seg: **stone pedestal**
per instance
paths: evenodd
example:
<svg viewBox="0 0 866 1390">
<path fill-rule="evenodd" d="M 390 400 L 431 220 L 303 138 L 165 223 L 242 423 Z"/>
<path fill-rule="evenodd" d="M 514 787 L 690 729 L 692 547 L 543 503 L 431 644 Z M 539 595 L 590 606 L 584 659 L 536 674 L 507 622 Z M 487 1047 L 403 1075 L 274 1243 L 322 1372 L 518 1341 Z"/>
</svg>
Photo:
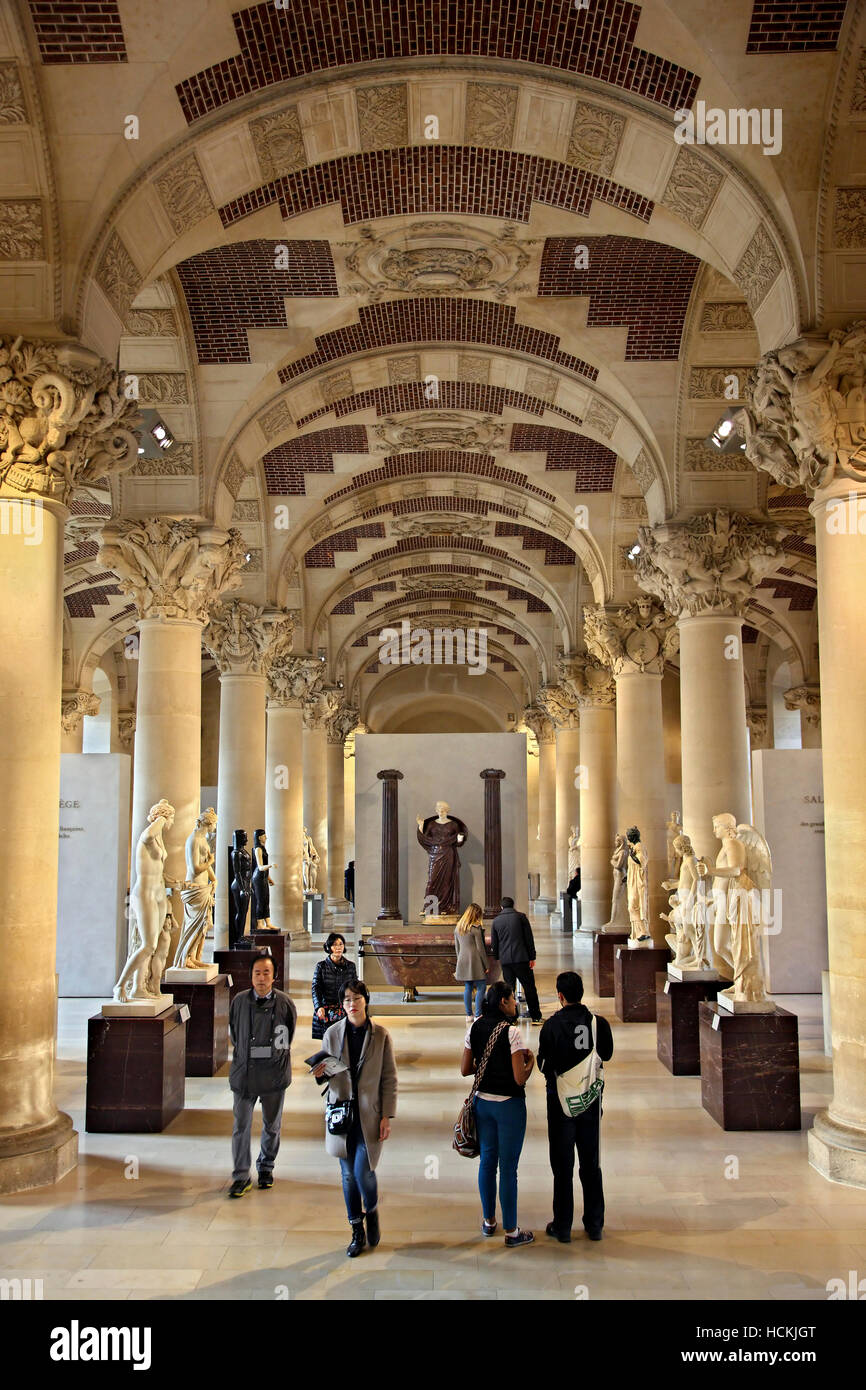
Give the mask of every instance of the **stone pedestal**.
<svg viewBox="0 0 866 1390">
<path fill-rule="evenodd" d="M 616 948 L 624 946 L 628 938 L 628 932 L 604 932 L 598 931 L 594 933 L 593 952 L 593 974 L 594 992 L 597 997 L 605 998 L 614 997 L 614 959 Z"/>
<path fill-rule="evenodd" d="M 699 1012 L 702 1105 L 723 1129 L 756 1131 L 799 1130 L 801 1126 L 798 1037 L 798 1021 L 795 1015 L 780 1008 L 769 1014 L 732 1014 L 720 1008 L 717 1003 L 701 1002 Z"/>
<path fill-rule="evenodd" d="M 252 965 L 257 953 L 248 949 L 227 949 L 214 951 L 214 958 L 218 965 L 221 973 L 231 977 L 229 996 L 231 1001 L 238 993 L 252 988 L 251 975 Z M 274 985 L 281 990 L 285 989 L 282 973 L 276 970 Z M 275 968 L 280 964 L 275 954 Z"/>
<path fill-rule="evenodd" d="M 614 960 L 614 990 L 616 1015 L 623 1022 L 656 1022 L 656 990 L 655 977 L 658 972 L 665 970 L 670 957 L 669 947 L 650 947 L 629 950 L 626 943 L 616 949 Z"/>
<path fill-rule="evenodd" d="M 170 988 L 177 1002 L 188 1007 L 190 1016 L 187 1025 L 185 1076 L 213 1076 L 228 1059 L 229 1047 L 229 1010 L 230 1000 L 229 979 L 227 975 L 219 974 L 209 982 L 163 984 L 163 990 Z"/>
<path fill-rule="evenodd" d="M 183 1108 L 185 1093 L 186 1008 L 175 1005 L 153 1018 L 107 1018 L 99 1014 L 88 1019 L 87 1085 L 86 1090 L 86 1132 L 109 1133 L 161 1132 Z"/>
<path fill-rule="evenodd" d="M 567 893 L 561 892 L 559 896 L 560 910 L 560 922 L 561 930 L 566 933 L 571 933 L 573 929 L 573 907 L 576 906 L 575 900 L 570 897 Z"/>
<path fill-rule="evenodd" d="M 704 1001 L 714 1002 L 720 989 L 729 987 L 730 981 L 718 979 L 675 979 L 668 972 L 656 975 L 657 1057 L 673 1075 L 699 1075 L 701 1070 L 698 1005 Z"/>
<path fill-rule="evenodd" d="M 279 987 L 288 990 L 289 968 L 290 934 L 282 931 L 258 930 L 250 934 L 258 949 L 269 949 L 274 959 L 275 978 L 283 982 Z"/>
</svg>

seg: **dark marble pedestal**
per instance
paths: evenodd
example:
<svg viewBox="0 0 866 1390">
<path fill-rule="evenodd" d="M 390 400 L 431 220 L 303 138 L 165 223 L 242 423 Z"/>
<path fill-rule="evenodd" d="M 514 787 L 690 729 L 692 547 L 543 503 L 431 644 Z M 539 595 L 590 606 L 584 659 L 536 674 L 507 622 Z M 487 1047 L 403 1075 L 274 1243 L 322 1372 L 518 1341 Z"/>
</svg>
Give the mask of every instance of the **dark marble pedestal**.
<svg viewBox="0 0 866 1390">
<path fill-rule="evenodd" d="M 218 966 L 221 974 L 230 975 L 232 981 L 229 994 L 230 1001 L 238 993 L 251 988 L 251 968 L 257 953 L 252 949 L 236 949 L 214 950 L 214 961 Z M 289 953 L 285 933 L 264 933 L 269 939 L 267 943 L 274 958 L 276 988 L 286 990 L 286 976 L 284 972 L 288 969 Z M 281 937 L 284 946 L 281 952 L 276 938 Z"/>
<path fill-rule="evenodd" d="M 595 932 L 593 946 L 593 982 L 595 996 L 603 998 L 614 996 L 614 964 L 615 948 L 624 945 L 628 938 L 628 932 Z"/>
<path fill-rule="evenodd" d="M 772 1014 L 732 1014 L 715 1003 L 703 1002 L 699 1004 L 702 1106 L 724 1130 L 800 1130 L 801 1123 L 797 1016 L 779 1007 Z"/>
<path fill-rule="evenodd" d="M 720 990 L 729 987 L 731 982 L 725 979 L 681 981 L 670 979 L 666 971 L 656 976 L 657 1048 L 658 1059 L 675 1075 L 699 1075 L 701 1070 L 698 1004 L 704 1001 L 714 1002 Z"/>
<path fill-rule="evenodd" d="M 656 1022 L 656 974 L 665 969 L 670 958 L 669 947 L 645 947 L 630 949 L 624 944 L 615 951 L 614 964 L 614 990 L 616 1015 L 622 1022 Z"/>
<path fill-rule="evenodd" d="M 290 934 L 283 931 L 257 931 L 251 933 L 252 938 L 256 943 L 257 947 L 269 949 L 274 958 L 276 977 L 282 982 L 279 987 L 288 991 L 288 958 L 290 946 Z"/>
<path fill-rule="evenodd" d="M 228 1059 L 229 1045 L 229 1007 L 230 1001 L 229 976 L 220 974 L 208 982 L 162 984 L 162 992 L 173 996 L 176 1003 L 188 1005 L 190 1013 L 187 1030 L 185 1076 L 213 1076 Z"/>
<path fill-rule="evenodd" d="M 174 1004 L 163 1013 L 151 1018 L 106 1018 L 99 1014 L 88 1018 L 88 1042 L 85 1128 L 87 1132 L 161 1132 L 183 1108 L 185 1095 L 186 1009 Z"/>
</svg>

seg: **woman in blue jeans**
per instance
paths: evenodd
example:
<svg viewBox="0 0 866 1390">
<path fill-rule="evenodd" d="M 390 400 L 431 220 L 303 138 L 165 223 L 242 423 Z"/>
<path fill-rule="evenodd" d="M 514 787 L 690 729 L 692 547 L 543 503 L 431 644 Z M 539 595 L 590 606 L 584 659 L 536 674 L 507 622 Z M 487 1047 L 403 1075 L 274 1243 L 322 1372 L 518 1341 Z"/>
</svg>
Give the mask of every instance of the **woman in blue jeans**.
<svg viewBox="0 0 866 1390">
<path fill-rule="evenodd" d="M 483 913 L 479 904 L 472 902 L 465 911 L 456 925 L 454 936 L 456 956 L 455 980 L 464 985 L 464 1004 L 467 1026 L 473 1021 L 473 989 L 475 993 L 474 1018 L 480 1018 L 489 964 L 484 936 Z"/>
<path fill-rule="evenodd" d="M 530 1243 L 534 1240 L 533 1232 L 517 1227 L 517 1169 L 526 1129 L 525 1084 L 533 1069 L 534 1059 L 531 1050 L 524 1048 L 519 1029 L 513 1024 L 517 1017 L 517 1005 L 513 988 L 502 980 L 489 986 L 484 999 L 482 1014 L 467 1030 L 461 1064 L 461 1074 L 466 1077 L 477 1072 L 489 1042 L 496 1035 L 475 1098 L 476 1127 L 480 1149 L 479 1187 L 482 1209 L 482 1235 L 492 1237 L 496 1231 L 496 1179 L 499 1172 L 499 1196 L 506 1247 L 512 1248 Z"/>
</svg>

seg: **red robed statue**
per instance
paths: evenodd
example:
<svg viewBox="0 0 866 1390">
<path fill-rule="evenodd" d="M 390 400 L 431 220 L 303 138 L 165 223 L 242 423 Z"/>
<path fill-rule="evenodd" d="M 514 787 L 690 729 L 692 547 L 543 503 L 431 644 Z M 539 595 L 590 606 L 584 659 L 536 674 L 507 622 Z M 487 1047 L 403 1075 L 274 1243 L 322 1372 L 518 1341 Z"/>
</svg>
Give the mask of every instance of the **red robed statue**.
<svg viewBox="0 0 866 1390">
<path fill-rule="evenodd" d="M 419 844 L 429 853 L 428 878 L 424 899 L 434 897 L 439 905 L 432 915 L 458 914 L 460 910 L 460 862 L 457 847 L 464 842 L 468 833 L 466 826 L 461 820 L 448 814 L 450 808 L 446 802 L 436 802 L 436 817 L 417 818 L 417 833 Z"/>
</svg>

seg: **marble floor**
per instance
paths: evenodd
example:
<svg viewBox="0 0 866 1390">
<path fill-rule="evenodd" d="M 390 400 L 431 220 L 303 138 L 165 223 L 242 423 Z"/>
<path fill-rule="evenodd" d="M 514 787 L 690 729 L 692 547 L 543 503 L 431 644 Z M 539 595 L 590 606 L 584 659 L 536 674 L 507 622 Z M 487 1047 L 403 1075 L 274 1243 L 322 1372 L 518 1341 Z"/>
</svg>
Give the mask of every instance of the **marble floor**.
<svg viewBox="0 0 866 1390">
<path fill-rule="evenodd" d="M 822 1051 L 820 996 L 779 999 L 800 1016 L 803 1122 L 801 1133 L 724 1133 L 701 1108 L 699 1078 L 673 1078 L 656 1059 L 655 1025 L 616 1023 L 611 999 L 599 1006 L 614 1026 L 615 1056 L 606 1069 L 603 1159 L 607 1217 L 604 1241 L 595 1245 L 576 1233 L 569 1247 L 552 1242 L 543 1233 L 551 1214 L 542 1078 L 534 1074 L 527 1088 L 529 1127 L 520 1167 L 519 1222 L 536 1231 L 536 1244 L 512 1251 L 480 1237 L 476 1164 L 451 1150 L 451 1128 L 468 1085 L 459 1075 L 463 1020 L 388 1018 L 400 1075 L 399 1113 L 379 1167 L 383 1240 L 378 1250 L 349 1262 L 338 1163 L 324 1154 L 321 1100 L 300 1061 L 311 1050 L 309 982 L 318 953 L 295 951 L 291 963 L 291 990 L 301 1015 L 293 1053 L 297 1076 L 288 1094 L 274 1189 L 229 1202 L 231 1109 L 226 1067 L 215 1078 L 187 1080 L 186 1109 L 162 1135 L 84 1134 L 85 1022 L 95 1001 L 66 999 L 60 1003 L 57 1078 L 58 1104 L 71 1114 L 80 1136 L 80 1165 L 56 1187 L 0 1199 L 0 1277 L 41 1279 L 44 1299 L 382 1299 L 578 1299 L 825 1300 L 827 1280 L 866 1270 L 866 1191 L 828 1183 L 807 1165 L 806 1130 L 831 1093 L 830 1063 Z M 545 1015 L 555 1008 L 554 974 L 575 964 L 591 983 L 591 938 L 562 938 L 541 918 L 536 923 L 539 986 Z M 525 1026 L 529 1046 L 536 1047 L 537 1031 Z"/>
</svg>

